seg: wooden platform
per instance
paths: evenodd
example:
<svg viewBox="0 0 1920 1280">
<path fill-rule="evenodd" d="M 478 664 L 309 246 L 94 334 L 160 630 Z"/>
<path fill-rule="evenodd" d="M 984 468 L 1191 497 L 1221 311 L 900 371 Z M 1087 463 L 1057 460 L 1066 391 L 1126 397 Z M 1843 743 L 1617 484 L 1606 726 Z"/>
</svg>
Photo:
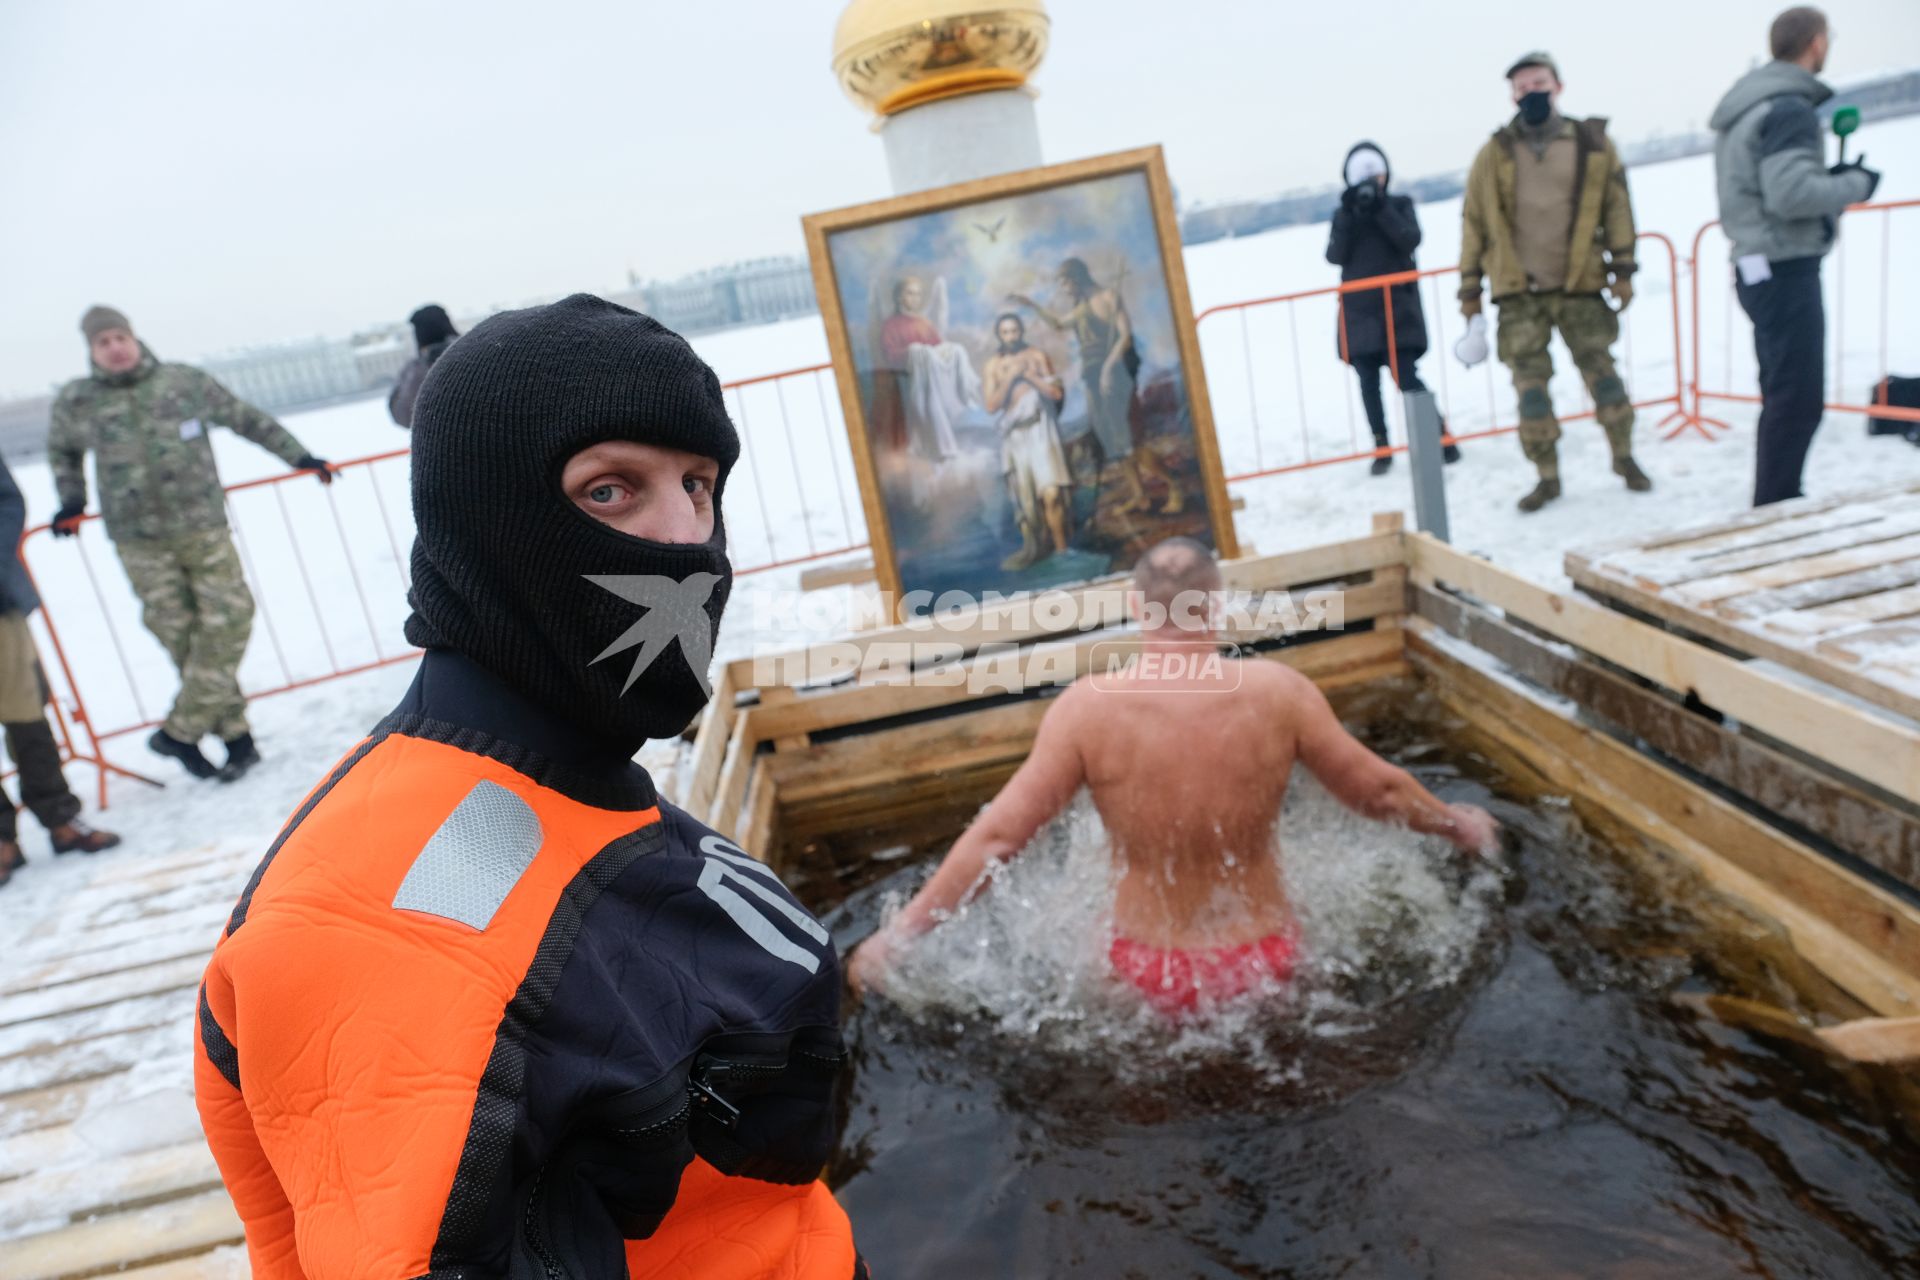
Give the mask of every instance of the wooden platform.
<svg viewBox="0 0 1920 1280">
<path fill-rule="evenodd" d="M 1587 822 L 1700 879 L 1780 939 L 1811 977 L 1802 991 L 1823 1022 L 1920 1035 L 1920 907 L 1828 853 L 1834 850 L 1920 887 L 1920 811 L 1904 798 L 1920 796 L 1920 726 L 1871 711 L 1661 627 L 1525 580 L 1424 536 L 1404 533 L 1391 517 L 1365 538 L 1223 565 L 1228 584 L 1247 591 L 1340 599 L 1338 615 L 1313 612 L 1234 639 L 1334 690 L 1412 674 L 1428 681 L 1513 778 L 1571 800 Z M 189 1089 L 195 994 L 201 970 L 258 851 L 208 848 L 107 866 L 21 941 L 0 972 L 0 1279 L 75 1280 L 110 1274 L 169 1280 L 246 1276 L 240 1225 L 199 1132 Z M 681 803 L 762 857 L 779 858 L 785 834 L 887 820 L 1004 775 L 1025 756 L 1050 691 L 1131 645 L 1112 586 L 1078 590 L 1071 619 L 997 605 L 944 623 L 882 628 L 765 663 L 727 665 L 691 751 Z M 1899 542 L 1920 538 L 1920 505 L 1907 495 L 1799 506 L 1619 554 L 1651 582 L 1671 555 L 1673 586 L 1730 580 L 1778 565 L 1783 579 L 1846 547 L 1900 566 Z M 819 677 L 813 657 L 856 658 L 925 642 L 913 670 L 957 677 L 903 682 L 898 667 Z M 995 674 L 1007 650 L 1049 658 L 1038 686 L 1010 695 Z M 1859 564 L 1748 591 L 1706 596 L 1710 603 L 1863 571 Z M 1770 560 L 1766 546 L 1797 544 L 1801 552 Z"/>
<path fill-rule="evenodd" d="M 1565 568 L 1578 587 L 1601 599 L 1746 655 L 1774 661 L 1906 717 L 1920 720 L 1920 483 L 1864 494 L 1776 504 L 1724 523 L 1567 554 Z"/>
<path fill-rule="evenodd" d="M 36 924 L 0 973 L 0 1275 L 10 1280 L 55 1280 L 109 1274 L 152 1280 L 206 1280 L 247 1276 L 240 1225 L 200 1131 L 191 1093 L 191 1049 L 197 985 L 228 912 L 258 859 L 258 850 L 199 849 L 106 865 L 54 915 Z"/>
</svg>

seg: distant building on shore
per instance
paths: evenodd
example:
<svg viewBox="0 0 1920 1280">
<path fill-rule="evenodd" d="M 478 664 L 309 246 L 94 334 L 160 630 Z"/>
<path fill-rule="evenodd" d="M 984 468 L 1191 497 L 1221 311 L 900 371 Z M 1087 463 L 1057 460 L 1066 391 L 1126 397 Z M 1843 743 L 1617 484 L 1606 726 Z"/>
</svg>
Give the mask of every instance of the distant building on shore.
<svg viewBox="0 0 1920 1280">
<path fill-rule="evenodd" d="M 0 402 L 0 455 L 10 460 L 28 459 L 44 453 L 53 397 L 49 394 Z"/>
<path fill-rule="evenodd" d="M 200 362 L 202 367 L 240 398 L 269 411 L 342 398 L 365 389 L 352 346 L 346 341 L 316 338 L 256 347 L 209 357 Z"/>
<path fill-rule="evenodd" d="M 680 333 L 699 333 L 737 326 L 763 324 L 816 313 L 817 309 L 810 269 L 804 259 L 788 257 L 756 259 L 702 271 L 670 281 L 644 281 L 630 274 L 630 289 L 611 299 L 646 313 Z"/>
</svg>

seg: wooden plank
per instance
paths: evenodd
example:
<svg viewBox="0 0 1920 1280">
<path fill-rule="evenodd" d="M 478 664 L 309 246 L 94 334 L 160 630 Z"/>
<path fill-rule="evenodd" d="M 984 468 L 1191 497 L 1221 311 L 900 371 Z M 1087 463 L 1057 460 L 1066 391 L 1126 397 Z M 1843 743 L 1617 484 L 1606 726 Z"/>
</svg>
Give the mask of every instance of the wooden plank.
<svg viewBox="0 0 1920 1280">
<path fill-rule="evenodd" d="M 244 1246 L 235 1245 L 221 1248 L 168 1262 L 113 1272 L 116 1280 L 250 1280 L 251 1272 Z"/>
<path fill-rule="evenodd" d="M 170 1054 L 185 1055 L 191 1053 L 192 1024 L 184 1017 L 161 1024 L 51 1045 L 36 1051 L 0 1059 L 0 1110 L 5 1108 L 4 1096 L 68 1082 L 90 1079 L 128 1068 Z"/>
<path fill-rule="evenodd" d="M 997 649 L 942 666 L 947 677 L 937 684 L 922 671 L 912 673 L 913 682 L 880 682 L 843 685 L 806 694 L 786 703 L 751 709 L 755 732 L 762 741 L 922 711 L 1008 691 L 995 671 L 1013 660 L 1029 678 L 1028 683 L 1065 684 L 1089 672 L 1097 662 L 1131 653 L 1138 645 L 1136 632 L 1107 631 L 1024 645 L 1013 659 Z M 1382 613 L 1399 611 L 1405 601 L 1403 585 L 1382 580 L 1342 591 L 1343 625 L 1363 621 Z M 1226 631 L 1221 637 L 1242 644 L 1271 638 L 1271 633 Z M 1302 616 L 1301 623 L 1318 621 Z"/>
<path fill-rule="evenodd" d="M 1374 570 L 1372 586 L 1387 594 L 1389 600 L 1398 599 L 1398 605 L 1382 609 L 1377 616 L 1376 629 L 1398 628 L 1401 624 L 1400 615 L 1404 613 L 1407 576 L 1404 564 Z M 1371 529 L 1374 534 L 1398 534 L 1404 531 L 1404 513 L 1398 511 L 1378 512 L 1373 515 Z"/>
<path fill-rule="evenodd" d="M 738 843 L 751 856 L 762 862 L 768 861 L 769 850 L 775 847 L 774 832 L 777 788 L 762 759 L 754 768 L 746 806 L 746 816 Z"/>
<path fill-rule="evenodd" d="M 18 1024 L 118 1003 L 126 999 L 198 986 L 206 966 L 206 956 L 195 955 L 29 992 L 11 995 L 0 1000 L 0 1031 Z"/>
<path fill-rule="evenodd" d="M 233 902 L 208 902 L 179 911 L 111 925 L 96 926 L 90 929 L 76 924 L 53 936 L 36 940 L 37 945 L 24 945 L 8 957 L 10 963 L 48 962 L 150 943 L 156 939 L 193 934 L 205 935 L 209 948 L 216 943 L 233 909 Z"/>
<path fill-rule="evenodd" d="M 803 808 L 843 794 L 903 783 L 946 771 L 1023 758 L 1051 699 L 1037 698 L 817 744 L 802 752 L 764 757 L 763 763 L 778 784 L 782 810 Z M 1360 633 L 1329 642 L 1279 648 L 1261 656 L 1289 664 L 1330 690 L 1400 671 L 1404 639 L 1397 631 Z"/>
<path fill-rule="evenodd" d="M 1749 621 L 1778 615 L 1784 612 L 1816 608 L 1865 595 L 1907 587 L 1920 581 L 1920 558 L 1909 559 L 1872 566 L 1855 572 L 1807 581 L 1776 589 L 1759 592 L 1729 600 L 1716 613 L 1742 625 L 1742 634 L 1750 634 Z M 1690 611 L 1675 616 L 1689 618 L 1697 615 Z"/>
<path fill-rule="evenodd" d="M 0 1106 L 0 1139 L 34 1130 L 50 1128 L 75 1122 L 97 1098 L 102 1101 L 122 1101 L 128 1096 L 130 1073 L 121 1070 L 94 1078 L 53 1084 L 8 1095 Z"/>
<path fill-rule="evenodd" d="M 1702 550 L 1688 543 L 1665 551 L 1648 551 L 1627 547 L 1600 558 L 1581 557 L 1590 572 L 1619 579 L 1646 589 L 1670 588 L 1717 575 L 1725 575 L 1920 532 L 1920 512 L 1870 508 L 1834 512 L 1820 523 L 1797 528 L 1790 522 L 1749 530 L 1736 542 Z"/>
<path fill-rule="evenodd" d="M 102 868 L 84 890 L 74 896 L 76 904 L 92 905 L 146 899 L 186 886 L 205 886 L 210 893 L 230 894 L 235 899 L 260 859 L 259 852 L 249 850 L 233 853 L 226 857 L 163 871 L 129 875 L 114 875 L 114 867 Z"/>
<path fill-rule="evenodd" d="M 1771 540 L 1755 546 L 1695 560 L 1689 567 L 1676 570 L 1678 574 L 1662 573 L 1651 576 L 1664 587 L 1681 587 L 1711 576 L 1728 576 L 1855 548 L 1862 548 L 1920 533 L 1920 511 L 1901 513 L 1883 513 L 1840 527 L 1800 537 Z"/>
<path fill-rule="evenodd" d="M 768 758 L 768 766 L 777 778 L 783 807 L 798 809 L 817 805 L 841 796 L 879 789 L 914 779 L 933 779 L 980 764 L 1024 759 L 1051 699 L 1031 700 L 816 745 L 802 753 Z"/>
<path fill-rule="evenodd" d="M 1603 543 L 1586 551 L 1568 553 L 1567 563 L 1596 564 L 1618 554 L 1639 556 L 1659 552 L 1674 554 L 1695 554 L 1745 545 L 1741 540 L 1751 535 L 1762 538 L 1784 536 L 1865 518 L 1877 518 L 1884 508 L 1904 505 L 1908 495 L 1920 492 L 1920 486 L 1903 486 L 1894 490 L 1878 489 L 1788 501 L 1753 509 L 1714 524 L 1667 531 L 1650 536 L 1639 534 Z"/>
<path fill-rule="evenodd" d="M 6 1242 L 6 1274 L 10 1280 L 60 1280 L 118 1270 L 130 1264 L 167 1261 L 244 1240 L 243 1227 L 224 1190 L 215 1190 Z"/>
<path fill-rule="evenodd" d="M 688 792 L 684 806 L 689 815 L 702 816 L 710 810 L 727 743 L 732 733 L 734 720 L 738 713 L 735 704 L 738 692 L 731 668 L 723 668 L 697 730 L 689 770 Z"/>
<path fill-rule="evenodd" d="M 1802 640 L 1867 623 L 1920 615 L 1920 584 L 1882 591 L 1819 607 L 1774 613 L 1759 619 L 1760 625 L 1779 630 Z"/>
<path fill-rule="evenodd" d="M 1857 573 L 1920 556 L 1920 535 L 1911 535 L 1796 559 L 1734 573 L 1718 574 L 1677 585 L 1661 593 L 1678 604 L 1699 608 L 1735 597 L 1792 586 L 1799 583 Z"/>
<path fill-rule="evenodd" d="M 753 711 L 744 711 L 736 717 L 712 806 L 706 820 L 709 826 L 731 838 L 734 832 L 739 810 L 760 738 L 752 735 Z"/>
<path fill-rule="evenodd" d="M 1408 653 L 1416 668 L 1433 678 L 1443 701 L 1486 734 L 1505 742 L 1536 772 L 1690 862 L 1710 884 L 1780 924 L 1798 952 L 1837 985 L 1876 1013 L 1902 1017 L 1920 1008 L 1920 912 L 1735 807 L 1589 727 L 1573 723 L 1532 698 L 1449 655 L 1425 639 L 1425 621 L 1415 625 Z"/>
<path fill-rule="evenodd" d="M 204 959 L 210 955 L 219 935 L 217 924 L 211 928 L 142 938 L 121 947 L 28 964 L 0 986 L 0 997 L 103 976 L 161 962 L 197 955 Z"/>
<path fill-rule="evenodd" d="M 187 1025 L 193 1016 L 195 1005 L 193 988 L 184 988 L 116 1002 L 106 1006 L 22 1022 L 0 1029 L 0 1063 L 17 1055 L 36 1053 L 89 1038 L 173 1023 Z"/>
<path fill-rule="evenodd" d="M 1791 823 L 1818 834 L 1838 848 L 1920 890 L 1920 817 L 1686 709 L 1671 699 L 1566 653 L 1462 600 L 1415 587 L 1415 614 L 1496 658 L 1525 679 L 1572 701 L 1658 752 L 1739 793 Z"/>
<path fill-rule="evenodd" d="M 1746 596 L 1736 602 L 1751 615 L 1743 618 L 1724 617 L 1717 613 L 1687 608 L 1656 594 L 1650 594 L 1612 581 L 1579 581 L 1584 588 L 1661 619 L 1677 630 L 1697 635 L 1740 652 L 1769 659 L 1912 719 L 1920 719 L 1920 696 L 1903 690 L 1897 680 L 1882 679 L 1878 670 L 1835 662 L 1755 621 L 1777 617 L 1780 613 L 1864 594 L 1920 583 L 1920 559 L 1913 559 Z"/>
<path fill-rule="evenodd" d="M 776 686 L 761 689 L 759 705 L 763 707 L 780 705 L 798 700 L 798 692 L 794 688 L 786 686 Z M 809 741 L 807 734 L 802 733 L 772 739 L 776 752 L 806 747 Z"/>
<path fill-rule="evenodd" d="M 951 643 L 964 655 L 989 642 L 1021 643 L 1124 622 L 1124 586 L 1118 577 L 1065 592 L 1041 593 L 1062 606 L 1057 610 L 1036 609 L 1033 595 L 957 612 L 952 617 L 938 621 L 924 619 L 879 629 L 782 654 L 734 660 L 727 668 L 739 689 L 759 688 L 776 683 L 791 683 L 782 672 L 818 672 L 845 658 L 856 661 L 876 644 Z M 1279 555 L 1222 562 L 1223 583 L 1231 590 L 1279 590 L 1313 584 L 1402 563 L 1402 534 L 1382 534 Z M 1069 626 L 1052 625 L 1053 618 L 1063 615 L 1073 620 Z"/>
<path fill-rule="evenodd" d="M 846 585 L 856 585 L 876 581 L 876 572 L 871 557 L 863 560 L 844 564 L 812 567 L 802 571 L 799 578 L 799 587 L 802 592 L 808 592 Z"/>
<path fill-rule="evenodd" d="M 1816 1031 L 1822 1041 L 1852 1061 L 1876 1063 L 1908 1063 L 1920 1061 L 1920 1015 L 1900 1018 L 1858 1019 Z"/>
<path fill-rule="evenodd" d="M 218 1188 L 222 1180 L 211 1153 L 201 1140 L 111 1157 L 110 1161 L 37 1171 L 0 1186 L 0 1236 L 16 1233 L 29 1226 L 49 1227 L 157 1200 L 169 1199 Z"/>
<path fill-rule="evenodd" d="M 1680 693 L 1692 692 L 1709 706 L 1736 717 L 1756 729 L 1898 796 L 1920 796 L 1920 729 L 1864 713 L 1817 692 L 1774 677 L 1608 609 L 1550 591 L 1484 561 L 1471 558 L 1421 533 L 1407 535 L 1416 580 L 1423 585 L 1451 584 L 1555 636 L 1573 642 L 1609 662 Z"/>
</svg>

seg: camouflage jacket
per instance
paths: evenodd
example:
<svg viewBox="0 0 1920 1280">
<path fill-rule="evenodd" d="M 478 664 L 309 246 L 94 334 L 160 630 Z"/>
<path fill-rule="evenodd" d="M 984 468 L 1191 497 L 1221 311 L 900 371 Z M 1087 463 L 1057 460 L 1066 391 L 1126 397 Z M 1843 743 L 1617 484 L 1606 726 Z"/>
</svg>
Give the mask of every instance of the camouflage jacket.
<svg viewBox="0 0 1920 1280">
<path fill-rule="evenodd" d="M 1625 169 L 1606 132 L 1604 118 L 1565 121 L 1576 141 L 1575 208 L 1565 293 L 1598 293 L 1613 279 L 1626 279 L 1634 272 L 1636 235 Z M 1522 145 L 1519 117 L 1495 133 L 1476 156 L 1466 182 L 1459 267 L 1461 300 L 1479 297 L 1485 275 L 1493 300 L 1528 291 L 1528 283 L 1514 240 L 1516 146 Z"/>
<path fill-rule="evenodd" d="M 159 362 L 143 345 L 141 363 L 125 373 L 109 373 L 94 365 L 92 375 L 67 383 L 53 405 L 47 447 L 61 505 L 85 505 L 87 493 L 84 459 L 89 449 L 95 452 L 100 501 L 108 536 L 115 541 L 155 539 L 226 527 L 225 501 L 209 435 L 213 426 L 225 426 L 294 465 L 308 450 L 271 416 L 235 396 L 211 376 L 189 365 Z"/>
</svg>

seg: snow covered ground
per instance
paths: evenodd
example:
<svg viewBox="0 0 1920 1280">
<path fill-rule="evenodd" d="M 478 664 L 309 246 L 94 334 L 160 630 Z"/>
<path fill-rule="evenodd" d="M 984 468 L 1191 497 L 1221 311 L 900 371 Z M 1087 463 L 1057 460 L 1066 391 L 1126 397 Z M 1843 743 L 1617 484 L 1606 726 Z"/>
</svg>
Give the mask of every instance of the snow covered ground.
<svg viewBox="0 0 1920 1280">
<path fill-rule="evenodd" d="M 403 652 L 404 556 L 409 534 L 404 459 L 346 474 L 329 492 L 309 480 L 237 495 L 234 504 L 263 615 L 242 673 L 253 689 Z M 90 881 L 143 858 L 203 846 L 238 852 L 262 850 L 304 792 L 399 697 L 413 670 L 408 662 L 256 702 L 252 712 L 266 762 L 237 787 L 186 783 L 143 750 L 138 735 L 114 741 L 111 756 L 169 782 L 164 791 L 116 781 L 110 811 L 94 816 L 128 836 L 123 848 L 93 859 L 52 859 L 30 819 L 23 819 L 30 864 L 0 896 L 0 947 L 10 952 L 53 919 L 60 903 Z M 1690 435 L 1664 443 L 1652 429 L 1666 408 L 1643 413 L 1638 450 L 1656 491 L 1629 495 L 1609 473 L 1603 437 L 1591 422 L 1568 423 L 1561 451 L 1567 497 L 1532 518 L 1512 510 L 1532 475 L 1510 436 L 1473 443 L 1446 476 L 1455 542 L 1546 583 L 1559 583 L 1565 550 L 1657 527 L 1690 525 L 1745 509 L 1751 481 L 1753 407 L 1708 405 L 1735 430 L 1717 442 Z M 1350 374 L 1335 360 L 1333 304 L 1326 300 L 1250 313 L 1244 337 L 1233 312 L 1201 324 L 1208 378 L 1230 473 L 1344 452 L 1364 436 Z M 735 403 L 751 454 L 728 493 L 736 557 L 746 565 L 859 542 L 865 538 L 832 382 L 826 376 L 747 388 Z M 142 629 L 116 560 L 95 526 L 75 546 L 36 539 L 30 555 L 97 723 L 110 728 L 163 712 L 174 681 L 164 657 Z M 1920 297 L 1882 297 L 1880 281 L 1920 249 L 1920 208 L 1895 215 L 1884 238 L 1879 215 L 1849 215 L 1847 249 L 1827 274 L 1848 284 L 1830 327 L 1844 361 L 1829 376 L 1849 399 L 1860 399 L 1883 365 L 1920 373 Z M 1372 512 L 1412 508 L 1405 461 L 1379 479 L 1354 462 L 1236 485 L 1248 508 L 1235 516 L 1242 540 L 1266 554 L 1366 533 Z M 1322 258 L 1327 229 L 1316 225 L 1201 246 L 1185 255 L 1196 312 L 1228 301 L 1320 287 L 1337 278 Z M 1466 373 L 1447 355 L 1460 327 L 1446 277 L 1428 291 L 1428 319 L 1439 335 L 1421 368 L 1462 432 L 1513 419 L 1512 394 L 1498 366 Z M 1859 417 L 1831 415 L 1813 449 L 1807 490 L 1824 494 L 1920 476 L 1920 448 L 1866 437 Z M 1619 353 L 1636 400 L 1670 395 L 1675 385 L 1668 265 L 1650 245 Z M 728 381 L 826 361 L 825 333 L 812 318 L 699 338 L 695 344 Z M 1633 171 L 1639 225 L 1676 237 L 1683 256 L 1694 231 L 1713 215 L 1711 161 L 1703 157 Z M 314 452 L 338 460 L 405 446 L 378 399 L 293 416 L 287 423 Z M 1722 252 L 1710 236 L 1703 344 L 1709 382 L 1751 390 L 1751 360 L 1745 324 L 1721 296 Z M 796 585 L 797 569 L 744 577 L 722 634 L 722 658 L 805 640 L 755 600 Z M 1920 118 L 1870 126 L 1864 145 L 1888 171 L 1881 199 L 1920 196 Z M 1422 206 L 1424 264 L 1450 263 L 1458 243 L 1458 201 Z M 217 443 L 223 473 L 231 483 L 278 473 L 278 461 L 224 434 Z M 15 468 L 36 522 L 56 505 L 44 463 Z M 1555 390 L 1564 413 L 1587 407 L 1564 351 Z M 77 766 L 71 780 L 91 800 L 91 771 Z M 93 602 L 96 580 L 109 604 L 105 620 Z M 1884 307 L 1891 341 L 1882 353 L 1879 324 Z M 225 884 L 206 892 L 231 900 Z"/>
</svg>

